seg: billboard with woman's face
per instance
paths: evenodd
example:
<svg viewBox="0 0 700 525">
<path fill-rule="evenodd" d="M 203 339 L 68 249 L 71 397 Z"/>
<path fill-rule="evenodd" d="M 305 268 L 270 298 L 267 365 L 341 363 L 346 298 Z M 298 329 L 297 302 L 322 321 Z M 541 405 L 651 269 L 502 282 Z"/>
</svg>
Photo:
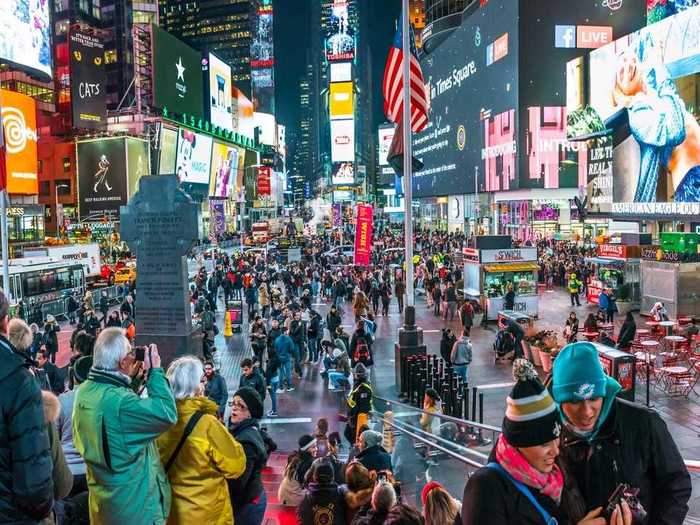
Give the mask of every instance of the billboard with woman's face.
<svg viewBox="0 0 700 525">
<path fill-rule="evenodd" d="M 692 38 L 700 26 L 700 7 L 694 7 L 591 52 L 589 71 L 589 120 L 599 122 L 595 129 L 607 129 L 612 138 L 612 213 L 640 215 L 683 215 L 700 213 L 700 125 L 697 117 L 700 107 L 700 38 Z"/>
</svg>

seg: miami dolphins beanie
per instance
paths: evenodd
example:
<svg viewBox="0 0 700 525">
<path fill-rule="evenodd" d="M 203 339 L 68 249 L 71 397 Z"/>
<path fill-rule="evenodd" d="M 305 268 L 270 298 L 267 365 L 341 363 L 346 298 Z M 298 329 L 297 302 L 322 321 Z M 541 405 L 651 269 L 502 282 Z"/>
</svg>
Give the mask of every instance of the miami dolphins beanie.
<svg viewBox="0 0 700 525">
<path fill-rule="evenodd" d="M 598 353 L 593 345 L 587 342 L 577 342 L 565 346 L 555 359 L 553 367 L 552 384 L 552 394 L 557 404 L 580 401 L 605 397 L 606 393 L 607 377 L 599 360 Z"/>
<path fill-rule="evenodd" d="M 549 393 L 540 380 L 536 371 L 531 363 L 524 359 L 517 359 L 513 366 L 513 376 L 516 382 L 508 398 L 505 416 L 502 424 L 504 437 L 514 447 L 527 447 L 545 444 L 559 437 L 561 429 L 560 417 L 555 404 Z"/>
</svg>

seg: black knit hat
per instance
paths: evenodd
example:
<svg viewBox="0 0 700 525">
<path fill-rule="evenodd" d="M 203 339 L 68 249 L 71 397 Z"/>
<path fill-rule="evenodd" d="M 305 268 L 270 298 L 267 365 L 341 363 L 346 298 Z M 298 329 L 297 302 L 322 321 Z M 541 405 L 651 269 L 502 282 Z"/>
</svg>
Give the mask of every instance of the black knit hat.
<svg viewBox="0 0 700 525">
<path fill-rule="evenodd" d="M 507 400 L 507 407 L 502 426 L 504 436 L 509 443 L 516 447 L 527 447 L 545 444 L 558 438 L 561 430 L 560 417 L 553 399 L 540 380 L 535 369 L 529 361 L 523 359 L 519 359 L 514 362 L 513 369 L 513 376 L 516 382 Z"/>
<path fill-rule="evenodd" d="M 78 358 L 73 365 L 73 376 L 78 383 L 84 382 L 87 378 L 93 363 L 93 357 L 88 355 Z"/>
<path fill-rule="evenodd" d="M 245 387 L 241 388 L 235 392 L 234 397 L 237 396 L 241 398 L 245 403 L 253 419 L 262 419 L 263 415 L 263 403 L 257 391 L 251 387 Z"/>
</svg>

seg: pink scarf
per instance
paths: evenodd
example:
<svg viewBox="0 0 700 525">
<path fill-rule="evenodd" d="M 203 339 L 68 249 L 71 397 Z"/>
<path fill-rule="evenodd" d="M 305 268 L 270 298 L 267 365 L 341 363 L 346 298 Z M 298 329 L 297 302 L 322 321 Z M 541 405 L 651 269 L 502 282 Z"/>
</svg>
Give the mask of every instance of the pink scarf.
<svg viewBox="0 0 700 525">
<path fill-rule="evenodd" d="M 551 472 L 547 474 L 541 472 L 531 466 L 524 456 L 501 435 L 498 440 L 496 447 L 496 460 L 514 479 L 528 486 L 536 489 L 553 500 L 559 505 L 563 488 L 563 475 L 559 467 L 555 464 Z"/>
</svg>

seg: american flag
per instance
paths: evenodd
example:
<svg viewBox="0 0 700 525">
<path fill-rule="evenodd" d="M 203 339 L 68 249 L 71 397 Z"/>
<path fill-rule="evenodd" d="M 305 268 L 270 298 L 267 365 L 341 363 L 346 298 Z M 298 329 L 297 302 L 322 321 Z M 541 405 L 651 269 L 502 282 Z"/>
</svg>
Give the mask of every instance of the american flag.
<svg viewBox="0 0 700 525">
<path fill-rule="evenodd" d="M 390 50 L 385 68 L 383 84 L 384 110 L 387 117 L 391 122 L 397 123 L 402 120 L 404 95 L 403 94 L 403 71 L 402 24 L 399 24 L 392 46 Z M 423 76 L 417 54 L 412 26 L 410 26 L 410 45 L 411 49 L 410 70 L 411 128 L 413 132 L 421 132 L 428 124 L 428 98 Z"/>
</svg>

